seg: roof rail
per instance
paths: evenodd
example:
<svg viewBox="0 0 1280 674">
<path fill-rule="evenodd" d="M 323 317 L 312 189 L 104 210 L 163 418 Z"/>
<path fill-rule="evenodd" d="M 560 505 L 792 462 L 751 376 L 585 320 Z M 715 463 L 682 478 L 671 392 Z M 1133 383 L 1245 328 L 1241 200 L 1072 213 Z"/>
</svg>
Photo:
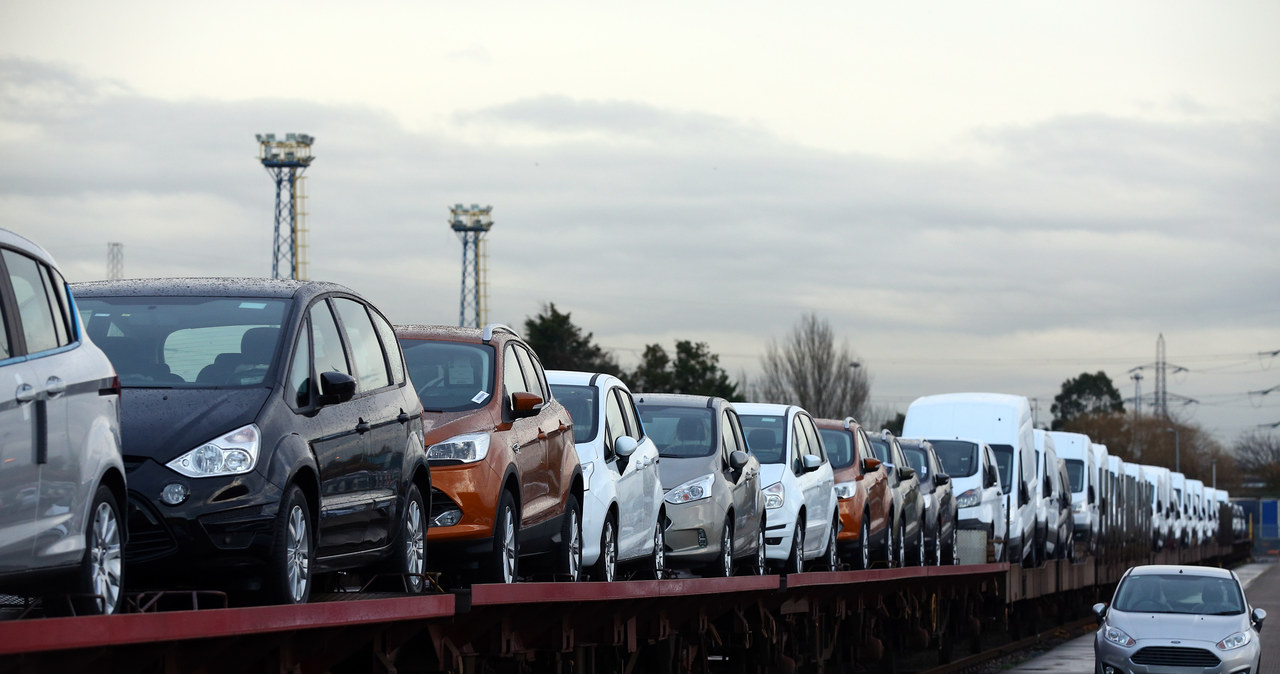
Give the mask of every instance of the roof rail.
<svg viewBox="0 0 1280 674">
<path fill-rule="evenodd" d="M 487 344 L 492 338 L 494 332 L 499 330 L 507 332 L 514 336 L 519 337 L 518 333 L 515 330 L 504 324 L 496 323 L 491 323 L 484 327 L 482 335 L 482 341 Z"/>
<path fill-rule="evenodd" d="M 847 430 L 851 429 L 852 424 L 858 423 L 856 419 L 852 416 L 846 416 L 843 421 L 843 429 Z"/>
</svg>

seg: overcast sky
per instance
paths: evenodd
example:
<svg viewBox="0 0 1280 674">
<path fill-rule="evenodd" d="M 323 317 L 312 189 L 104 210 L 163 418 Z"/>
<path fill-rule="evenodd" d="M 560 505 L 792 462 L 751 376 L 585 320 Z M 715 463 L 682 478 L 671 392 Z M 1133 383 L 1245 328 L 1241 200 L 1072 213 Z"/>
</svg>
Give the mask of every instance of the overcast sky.
<svg viewBox="0 0 1280 674">
<path fill-rule="evenodd" d="M 873 404 L 902 411 L 918 395 L 965 390 L 1011 391 L 1039 399 L 1042 423 L 1063 379 L 1104 369 L 1127 398 L 1135 393 L 1127 370 L 1155 361 L 1157 334 L 1165 334 L 1168 361 L 1190 371 L 1169 375 L 1169 392 L 1200 401 L 1171 408 L 1230 443 L 1243 431 L 1280 420 L 1280 393 L 1247 395 L 1279 384 L 1280 335 L 1280 2 L 1260 1 L 804 3 L 398 2 L 73 2 L 0 1 L 0 223 L 45 245 L 73 282 L 105 277 L 107 241 L 123 242 L 125 276 L 270 275 L 274 186 L 257 161 L 256 133 L 306 132 L 317 138 L 307 178 L 310 276 L 345 283 L 376 301 L 395 322 L 457 323 L 462 248 L 447 224 L 450 203 L 492 204 L 495 224 L 488 239 L 490 319 L 518 325 L 552 301 L 630 367 L 647 342 L 707 341 L 733 376 L 754 374 L 766 340 L 780 338 L 809 310 L 829 320 L 871 373 Z M 1156 375 L 1148 368 L 1142 391 L 1150 395 Z"/>
</svg>

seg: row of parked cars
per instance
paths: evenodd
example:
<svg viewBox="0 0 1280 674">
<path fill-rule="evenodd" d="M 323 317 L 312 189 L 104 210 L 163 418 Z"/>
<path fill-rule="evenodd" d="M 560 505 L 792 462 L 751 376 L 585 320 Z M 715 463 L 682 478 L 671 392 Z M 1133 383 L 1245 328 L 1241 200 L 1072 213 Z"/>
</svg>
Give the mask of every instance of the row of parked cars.
<svg viewBox="0 0 1280 674">
<path fill-rule="evenodd" d="M 48 254 L 24 238 L 0 229 L 0 298 L 3 302 L 0 416 L 0 592 L 47 595 L 46 612 L 116 612 L 126 588 L 221 588 L 255 601 L 302 603 L 340 571 L 358 571 L 401 591 L 422 591 L 429 568 L 465 582 L 513 582 L 526 576 L 572 580 L 697 573 L 716 575 L 893 564 L 959 563 L 958 530 L 980 527 L 1021 555 L 1070 549 L 1070 465 L 1018 438 L 1012 445 L 959 426 L 927 425 L 913 403 L 906 440 L 865 430 L 853 419 L 817 419 L 796 405 L 733 402 L 712 397 L 634 392 L 608 374 L 544 370 L 535 352 L 509 327 L 393 326 L 375 306 L 349 288 L 330 283 L 257 279 L 156 279 L 67 284 Z M 1018 509 L 1043 494 L 1044 518 L 1024 532 Z"/>
</svg>

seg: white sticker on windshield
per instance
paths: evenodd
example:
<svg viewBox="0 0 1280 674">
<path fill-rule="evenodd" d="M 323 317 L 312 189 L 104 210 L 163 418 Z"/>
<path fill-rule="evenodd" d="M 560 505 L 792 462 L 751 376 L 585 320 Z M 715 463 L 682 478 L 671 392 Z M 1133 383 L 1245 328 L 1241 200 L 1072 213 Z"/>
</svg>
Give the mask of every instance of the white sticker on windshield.
<svg viewBox="0 0 1280 674">
<path fill-rule="evenodd" d="M 266 303 L 258 302 L 242 302 L 239 304 L 239 308 L 244 309 L 263 309 L 267 306 Z"/>
<path fill-rule="evenodd" d="M 472 399 L 472 401 L 477 404 L 482 404 L 489 396 L 488 392 L 483 391 L 479 391 Z"/>
</svg>

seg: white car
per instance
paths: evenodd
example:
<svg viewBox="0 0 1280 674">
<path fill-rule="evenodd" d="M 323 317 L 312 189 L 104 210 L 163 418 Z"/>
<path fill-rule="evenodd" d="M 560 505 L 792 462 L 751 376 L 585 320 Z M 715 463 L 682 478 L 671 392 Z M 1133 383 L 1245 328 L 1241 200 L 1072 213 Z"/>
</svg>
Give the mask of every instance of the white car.
<svg viewBox="0 0 1280 674">
<path fill-rule="evenodd" d="M 752 403 L 733 403 L 739 415 L 749 451 L 760 461 L 761 480 L 766 512 L 766 558 L 789 573 L 802 572 L 806 561 L 819 560 L 824 570 L 838 567 L 837 538 L 839 526 L 833 469 L 811 416 L 801 408 L 791 405 Z"/>
<path fill-rule="evenodd" d="M 8 230 L 0 229 L 0 591 L 22 595 L 72 592 L 73 597 L 50 596 L 45 602 L 45 613 L 114 613 L 121 607 L 125 535 L 126 487 L 120 440 L 119 411 L 120 383 L 108 358 L 85 334 L 68 287 L 51 257 L 37 245 Z"/>
<path fill-rule="evenodd" d="M 643 570 L 649 578 L 662 578 L 665 570 L 665 515 L 657 446 L 645 434 L 630 390 L 621 380 L 609 374 L 548 370 L 546 375 L 555 397 L 571 413 L 576 448 L 585 483 L 583 510 L 583 562 L 595 580 L 614 581 L 620 563 L 644 560 Z"/>
<path fill-rule="evenodd" d="M 958 507 L 958 527 L 962 530 L 976 530 L 985 532 L 989 541 L 1004 540 L 1007 530 L 998 465 L 994 453 L 984 441 L 970 438 L 929 439 L 945 472 L 950 476 Z"/>
</svg>

